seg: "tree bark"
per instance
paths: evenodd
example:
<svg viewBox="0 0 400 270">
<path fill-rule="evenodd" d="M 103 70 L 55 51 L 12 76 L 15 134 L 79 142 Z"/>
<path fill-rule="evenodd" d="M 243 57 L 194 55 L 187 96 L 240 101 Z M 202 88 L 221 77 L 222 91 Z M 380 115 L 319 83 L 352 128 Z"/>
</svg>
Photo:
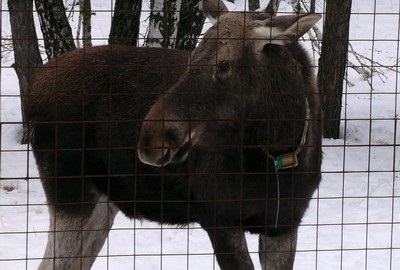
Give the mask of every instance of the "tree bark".
<svg viewBox="0 0 400 270">
<path fill-rule="evenodd" d="M 320 60 L 319 65 L 318 81 L 320 90 L 323 96 L 323 108 L 325 117 L 324 130 L 324 137 L 329 138 L 339 138 L 343 86 L 346 64 L 348 48 L 349 30 L 349 24 L 351 12 L 351 0 L 345 0 L 341 1 L 333 0 L 326 0 L 326 14 L 323 32 L 323 40 Z"/>
<path fill-rule="evenodd" d="M 175 49 L 186 50 L 192 51 L 195 48 L 202 30 L 205 18 L 202 11 L 199 8 L 199 0 L 186 0 L 182 2 L 180 12 L 180 19 L 178 25 L 178 30 L 175 45 Z"/>
<path fill-rule="evenodd" d="M 49 60 L 67 51 L 72 50 L 76 48 L 75 46 L 71 28 L 67 19 L 64 5 L 62 0 L 35 0 L 36 8 L 39 17 L 41 28 L 43 35 L 45 46 L 45 50 Z"/>
<path fill-rule="evenodd" d="M 258 9 L 259 7 L 260 9 L 260 1 L 258 0 L 249 0 L 248 2 L 249 6 L 249 10 L 252 11 L 254 11 Z"/>
<path fill-rule="evenodd" d="M 270 2 L 269 2 L 265 11 L 267 12 L 265 13 L 268 13 L 272 15 L 276 15 L 278 11 L 281 0 L 270 0 Z"/>
<path fill-rule="evenodd" d="M 112 21 L 110 33 L 109 38 L 109 44 L 115 44 L 124 45 L 137 46 L 140 27 L 140 15 L 142 4 L 142 0 L 116 0 L 114 14 Z"/>
<path fill-rule="evenodd" d="M 23 104 L 25 92 L 35 67 L 43 63 L 42 62 L 38 45 L 37 35 L 35 29 L 33 17 L 33 4 L 32 0 L 8 0 L 8 5 L 10 17 L 10 21 L 13 43 L 13 47 L 15 62 L 13 66 L 16 72 L 19 82 L 21 101 Z M 27 132 L 26 123 L 23 110 L 22 112 L 22 117 L 24 129 L 22 143 L 27 143 Z"/>
<path fill-rule="evenodd" d="M 80 12 L 82 17 L 82 21 L 83 35 L 82 34 L 83 42 L 83 47 L 88 47 L 92 46 L 91 27 L 91 0 L 80 0 L 79 4 L 80 6 Z"/>
<path fill-rule="evenodd" d="M 311 0 L 310 3 L 310 13 L 314 14 L 315 12 L 315 10 L 316 6 L 314 5 L 316 5 L 315 0 Z"/>
<path fill-rule="evenodd" d="M 148 35 L 146 39 L 146 45 L 149 47 L 153 47 L 174 48 L 175 46 L 177 34 L 181 3 L 181 0 L 151 0 L 151 10 Z"/>
</svg>

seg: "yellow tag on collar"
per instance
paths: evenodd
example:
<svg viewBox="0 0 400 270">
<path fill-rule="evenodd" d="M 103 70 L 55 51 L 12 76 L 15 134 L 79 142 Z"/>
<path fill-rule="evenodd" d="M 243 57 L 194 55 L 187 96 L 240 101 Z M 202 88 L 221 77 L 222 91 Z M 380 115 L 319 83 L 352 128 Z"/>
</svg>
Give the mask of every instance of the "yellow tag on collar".
<svg viewBox="0 0 400 270">
<path fill-rule="evenodd" d="M 289 154 L 284 154 L 274 157 L 274 161 L 276 169 L 279 170 L 284 169 L 293 168 L 298 166 L 298 161 L 297 154 L 295 153 L 287 153 Z"/>
</svg>

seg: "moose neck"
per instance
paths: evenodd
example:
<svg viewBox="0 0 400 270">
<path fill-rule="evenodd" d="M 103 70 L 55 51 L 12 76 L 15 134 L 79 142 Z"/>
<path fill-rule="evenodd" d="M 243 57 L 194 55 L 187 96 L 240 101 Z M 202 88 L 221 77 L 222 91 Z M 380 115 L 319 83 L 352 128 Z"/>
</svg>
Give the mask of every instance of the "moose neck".
<svg viewBox="0 0 400 270">
<path fill-rule="evenodd" d="M 254 68 L 247 63 L 252 63 L 252 59 L 246 57 L 239 65 L 249 67 L 249 69 L 258 69 L 258 72 L 252 72 L 244 73 L 241 77 L 241 82 L 234 82 L 244 89 L 242 95 L 238 101 L 238 107 L 245 108 L 238 117 L 245 119 L 243 145 L 257 145 L 268 148 L 270 153 L 277 155 L 294 151 L 298 146 L 303 135 L 306 124 L 308 106 L 301 68 L 295 64 L 292 56 L 278 46 L 273 46 L 264 54 L 277 54 L 281 57 L 264 57 L 263 65 Z M 292 67 L 287 68 L 288 65 Z"/>
</svg>

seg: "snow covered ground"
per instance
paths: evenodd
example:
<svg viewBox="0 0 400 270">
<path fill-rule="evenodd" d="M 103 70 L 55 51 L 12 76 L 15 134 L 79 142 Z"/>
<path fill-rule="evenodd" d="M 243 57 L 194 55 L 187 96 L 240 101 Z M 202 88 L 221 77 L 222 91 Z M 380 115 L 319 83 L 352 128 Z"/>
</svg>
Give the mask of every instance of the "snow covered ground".
<svg viewBox="0 0 400 270">
<path fill-rule="evenodd" d="M 385 76 L 374 75 L 371 79 L 372 87 L 351 69 L 347 70 L 348 79 L 354 86 L 346 86 L 343 103 L 342 137 L 338 140 L 324 140 L 323 180 L 320 187 L 316 192 L 300 228 L 295 269 L 313 270 L 360 269 L 379 270 L 400 269 L 400 158 L 398 120 L 399 108 L 399 74 L 384 68 Z M 13 61 L 12 54 L 2 54 L 0 74 L 1 82 L 1 125 L 0 226 L 0 270 L 36 269 L 43 254 L 47 238 L 48 215 L 44 196 L 33 157 L 26 145 L 20 145 L 21 121 L 18 82 L 11 65 Z M 167 227 L 144 221 L 129 220 L 122 215 L 118 215 L 107 242 L 93 268 L 97 270 L 108 269 L 218 269 L 207 235 L 195 224 L 183 228 Z M 399 48 L 399 16 L 400 0 L 353 0 L 350 40 L 355 50 L 384 65 L 392 66 L 398 71 Z M 111 1 L 93 1 L 92 8 L 97 11 L 93 19 L 93 34 L 97 44 L 105 43 L 109 30 Z M 2 37 L 10 35 L 6 1 L 2 1 Z M 248 241 L 257 270 L 259 268 L 257 257 L 257 238 L 249 234 Z M 236 6 L 229 4 L 230 9 L 242 9 L 243 4 Z M 354 56 L 349 57 L 355 63 Z"/>
</svg>

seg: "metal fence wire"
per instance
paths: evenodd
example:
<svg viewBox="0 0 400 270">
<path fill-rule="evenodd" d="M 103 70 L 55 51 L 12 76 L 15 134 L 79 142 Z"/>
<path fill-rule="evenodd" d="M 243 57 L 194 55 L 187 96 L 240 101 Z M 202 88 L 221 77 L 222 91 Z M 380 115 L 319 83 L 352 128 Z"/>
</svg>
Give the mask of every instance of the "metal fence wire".
<svg viewBox="0 0 400 270">
<path fill-rule="evenodd" d="M 74 50 L 38 68 L 47 81 L 31 87 L 25 98 L 34 124 L 27 127 L 28 135 L 38 143 L 20 144 L 23 134 L 20 86 L 15 70 L 8 2 L 1 1 L 0 131 L 0 270 L 38 269 L 44 256 L 50 256 L 41 269 L 57 269 L 72 262 L 66 269 L 192 269 L 228 269 L 242 253 L 230 254 L 229 240 L 238 246 L 247 246 L 254 269 L 261 269 L 258 231 L 268 235 L 266 242 L 278 243 L 275 250 L 266 250 L 261 259 L 277 261 L 295 252 L 294 269 L 343 270 L 396 270 L 400 264 L 400 156 L 398 124 L 399 110 L 400 0 L 352 0 L 348 57 L 343 84 L 339 139 L 322 138 L 321 182 L 314 192 L 299 226 L 297 244 L 294 235 L 284 237 L 293 230 L 307 196 L 291 197 L 287 194 L 303 194 L 297 188 L 313 184 L 318 178 L 318 170 L 298 172 L 293 160 L 298 155 L 299 167 L 319 161 L 303 154 L 316 147 L 306 133 L 313 114 L 307 110 L 316 106 L 307 94 L 282 73 L 268 74 L 270 70 L 302 70 L 301 54 L 292 48 L 293 62 L 284 67 L 278 65 L 290 56 L 281 47 L 289 41 L 281 36 L 276 41 L 262 42 L 249 34 L 248 18 L 258 13 L 258 22 L 265 20 L 271 24 L 268 34 L 271 39 L 286 25 L 294 26 L 286 19 L 276 25 L 261 14 L 269 2 L 261 1 L 261 11 L 240 17 L 247 21 L 228 22 L 228 27 L 215 30 L 216 36 L 205 32 L 213 25 L 206 19 L 199 41 L 203 46 L 190 56 L 182 52 L 167 56 L 158 50 L 103 47 L 99 50 L 87 48 Z M 304 13 L 312 2 L 322 18 L 298 40 L 310 57 L 313 73 L 317 74 L 326 4 L 324 0 L 311 1 L 280 1 L 278 16 L 293 15 L 293 7 L 301 7 Z M 94 46 L 107 45 L 115 1 L 92 1 L 92 42 Z M 259 88 L 276 91 L 293 86 L 295 94 L 271 94 L 260 91 L 250 100 L 255 71 L 266 70 L 265 79 L 282 83 Z M 142 47 L 147 37 L 150 1 L 143 1 L 139 43 Z M 73 34 L 79 30 L 79 13 L 72 0 L 64 2 Z M 252 52 L 246 44 L 263 45 L 259 52 L 275 60 L 267 63 L 247 62 Z M 269 153 L 289 154 L 288 168 L 273 167 Z M 223 2 L 231 12 L 248 10 L 248 1 Z M 227 55 L 235 49 L 242 55 L 239 60 L 225 61 L 221 47 Z M 46 59 L 39 23 L 35 19 L 42 58 Z M 258 142 L 261 133 L 270 138 L 278 137 L 279 143 Z M 268 104 L 282 102 L 277 113 L 268 110 Z M 219 54 L 204 45 L 218 43 Z M 285 142 L 279 140 L 291 134 L 296 138 Z M 210 211 L 210 220 L 195 221 L 204 216 Z M 241 24 L 244 35 L 233 32 Z M 265 118 L 256 114 L 260 111 L 270 112 Z M 281 113 L 290 113 L 291 119 L 284 119 Z M 246 159 L 248 153 L 256 153 L 250 161 Z M 243 230 L 247 231 L 244 240 L 239 236 Z M 253 269 L 243 263 L 240 269 Z M 191 75 L 181 75 L 187 70 L 192 70 Z M 245 134 L 249 129 L 260 133 Z M 262 204 L 266 210 L 255 209 Z M 256 32 L 268 33 L 260 28 Z M 202 71 L 208 75 L 198 77 Z M 158 141 L 156 135 L 165 136 Z M 35 159 L 33 146 L 38 153 Z"/>
</svg>

